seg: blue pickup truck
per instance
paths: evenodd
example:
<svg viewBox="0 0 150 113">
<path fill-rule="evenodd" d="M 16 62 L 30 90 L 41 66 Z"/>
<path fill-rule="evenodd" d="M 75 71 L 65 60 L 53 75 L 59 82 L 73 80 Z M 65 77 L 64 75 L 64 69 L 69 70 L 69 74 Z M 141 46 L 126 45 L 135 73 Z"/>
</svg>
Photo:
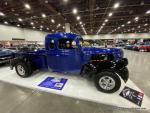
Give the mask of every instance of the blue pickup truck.
<svg viewBox="0 0 150 113">
<path fill-rule="evenodd" d="M 76 74 L 80 74 L 81 76 L 86 75 L 90 76 L 94 81 L 97 88 L 99 90 L 106 93 L 111 93 L 115 92 L 120 89 L 121 84 L 121 80 L 122 78 L 124 82 L 127 82 L 129 75 L 128 70 L 126 66 L 128 65 L 128 60 L 125 58 L 123 58 L 123 52 L 121 49 L 115 48 L 103 48 L 87 47 L 83 46 L 83 40 L 81 36 L 76 34 L 70 33 L 51 33 L 53 34 L 48 34 L 45 38 L 45 49 L 38 50 L 32 51 L 21 51 L 17 53 L 16 52 L 15 58 L 10 61 L 11 70 L 14 66 L 17 74 L 23 78 L 31 76 L 31 75 L 35 70 L 44 69 L 55 72 L 65 73 Z"/>
</svg>

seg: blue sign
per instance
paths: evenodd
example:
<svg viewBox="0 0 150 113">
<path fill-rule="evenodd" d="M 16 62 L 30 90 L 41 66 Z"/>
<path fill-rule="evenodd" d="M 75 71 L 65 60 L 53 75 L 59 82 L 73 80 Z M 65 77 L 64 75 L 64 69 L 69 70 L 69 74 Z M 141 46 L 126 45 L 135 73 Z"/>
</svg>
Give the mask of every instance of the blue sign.
<svg viewBox="0 0 150 113">
<path fill-rule="evenodd" d="M 39 84 L 38 86 L 52 89 L 61 90 L 62 90 L 65 85 L 67 81 L 67 79 L 63 78 L 47 77 L 44 81 Z"/>
</svg>

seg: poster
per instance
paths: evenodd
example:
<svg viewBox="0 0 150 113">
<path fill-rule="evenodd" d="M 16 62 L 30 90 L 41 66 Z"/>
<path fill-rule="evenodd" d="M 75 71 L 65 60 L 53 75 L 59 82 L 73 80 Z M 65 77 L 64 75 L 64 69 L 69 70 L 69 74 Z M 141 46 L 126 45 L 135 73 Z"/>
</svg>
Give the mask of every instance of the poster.
<svg viewBox="0 0 150 113">
<path fill-rule="evenodd" d="M 142 104 L 142 102 L 144 95 L 144 93 L 137 91 L 126 86 L 125 88 L 124 86 L 124 88 L 120 94 L 120 96 L 126 99 L 139 106 L 143 105 Z"/>
<path fill-rule="evenodd" d="M 62 90 L 65 85 L 67 81 L 67 79 L 63 78 L 49 77 L 48 77 L 37 86 L 53 89 L 58 90 Z"/>
</svg>

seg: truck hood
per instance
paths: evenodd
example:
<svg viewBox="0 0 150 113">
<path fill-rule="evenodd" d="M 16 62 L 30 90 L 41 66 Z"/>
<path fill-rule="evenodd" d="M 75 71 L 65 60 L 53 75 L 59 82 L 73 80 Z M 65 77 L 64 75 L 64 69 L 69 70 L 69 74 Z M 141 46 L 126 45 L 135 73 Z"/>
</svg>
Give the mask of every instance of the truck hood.
<svg viewBox="0 0 150 113">
<path fill-rule="evenodd" d="M 113 54 L 116 59 L 124 58 L 123 57 L 123 53 L 122 49 L 118 48 L 105 48 L 91 47 L 82 47 L 82 50 L 84 54 Z"/>
</svg>

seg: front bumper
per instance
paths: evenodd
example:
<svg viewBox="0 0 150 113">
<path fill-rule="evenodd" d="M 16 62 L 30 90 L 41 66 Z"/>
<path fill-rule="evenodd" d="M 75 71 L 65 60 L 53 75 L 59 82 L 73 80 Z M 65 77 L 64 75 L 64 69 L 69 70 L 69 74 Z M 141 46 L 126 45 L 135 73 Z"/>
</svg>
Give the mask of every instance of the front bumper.
<svg viewBox="0 0 150 113">
<path fill-rule="evenodd" d="M 12 58 L 13 57 L 10 56 L 6 57 L 1 57 L 0 60 L 0 64 L 7 63 L 9 63 Z"/>
</svg>

